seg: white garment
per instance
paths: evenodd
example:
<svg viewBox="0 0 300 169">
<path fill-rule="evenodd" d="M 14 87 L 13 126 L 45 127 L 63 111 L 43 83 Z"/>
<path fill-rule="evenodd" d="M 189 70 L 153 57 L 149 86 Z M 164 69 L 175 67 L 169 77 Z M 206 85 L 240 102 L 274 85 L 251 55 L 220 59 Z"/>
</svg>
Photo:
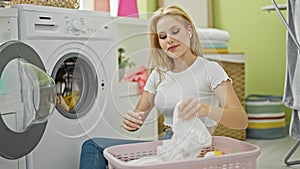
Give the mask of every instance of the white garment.
<svg viewBox="0 0 300 169">
<path fill-rule="evenodd" d="M 188 121 L 183 120 L 178 117 L 179 112 L 178 109 L 181 103 L 181 102 L 176 104 L 174 111 L 173 118 L 174 125 L 173 123 L 173 130 L 174 134 L 170 140 L 163 140 L 162 145 L 157 147 L 157 155 L 155 156 L 145 157 L 135 160 L 130 161 L 129 163 L 134 164 L 151 164 L 160 162 L 173 161 L 193 159 L 197 159 L 204 147 L 211 146 L 212 142 L 212 137 L 210 133 L 202 121 L 198 118 Z"/>
<path fill-rule="evenodd" d="M 193 98 L 200 101 L 200 102 L 214 106 L 218 106 L 219 103 L 217 98 L 213 91 L 218 85 L 227 80 L 231 80 L 228 76 L 224 70 L 217 62 L 209 61 L 201 57 L 197 57 L 194 63 L 184 71 L 178 73 L 174 73 L 170 71 L 164 72 L 164 78 L 162 82 L 158 85 L 159 81 L 159 76 L 157 71 L 155 70 L 151 73 L 144 88 L 144 90 L 149 92 L 155 94 L 155 106 L 158 111 L 163 113 L 165 118 L 165 124 L 171 126 L 173 122 L 172 123 L 173 112 L 175 105 L 180 101 L 187 99 Z M 210 119 L 202 117 L 202 121 L 204 122 L 207 127 L 215 126 L 218 123 Z"/>
<path fill-rule="evenodd" d="M 297 140 L 300 140 L 300 114 L 299 116 L 300 112 L 300 111 L 299 111 L 295 109 L 294 109 L 292 113 L 291 120 L 291 122 L 289 130 L 289 135 L 293 138 Z"/>
<path fill-rule="evenodd" d="M 287 34 L 287 46 L 286 75 L 285 86 L 284 97 L 283 101 L 286 106 L 293 109 L 293 111 L 290 126 L 290 136 L 295 139 L 300 140 L 300 125 L 299 127 L 300 122 L 298 118 L 300 116 L 299 112 L 300 108 L 300 84 L 299 86 L 300 80 L 300 52 L 290 34 Z M 291 32 L 295 37 L 298 43 L 300 39 L 300 4 L 299 0 L 288 0 L 288 12 L 287 14 L 288 18 L 289 28 Z"/>
<path fill-rule="evenodd" d="M 165 140 L 162 145 L 163 146 L 158 146 L 157 151 L 159 161 L 174 161 L 186 159 L 196 159 L 200 154 L 203 148 L 211 145 L 212 138 L 210 133 L 202 121 L 198 118 L 188 121 L 183 120 L 178 117 L 179 112 L 178 110 L 181 103 L 180 101 L 176 106 L 174 111 L 173 118 L 173 129 L 172 127 L 174 133 L 171 140 Z"/>
</svg>

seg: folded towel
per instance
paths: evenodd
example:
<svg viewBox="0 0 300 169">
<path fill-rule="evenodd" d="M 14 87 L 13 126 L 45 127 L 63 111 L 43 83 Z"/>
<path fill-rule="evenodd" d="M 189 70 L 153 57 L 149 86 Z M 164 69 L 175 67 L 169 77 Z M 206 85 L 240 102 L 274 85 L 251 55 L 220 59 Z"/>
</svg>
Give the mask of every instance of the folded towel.
<svg viewBox="0 0 300 169">
<path fill-rule="evenodd" d="M 230 37 L 229 31 L 228 33 L 227 31 L 214 28 L 197 28 L 197 30 L 196 30 L 198 35 L 200 39 L 200 41 L 216 41 L 214 40 L 221 41 L 225 41 L 225 42 L 229 41 Z"/>
<path fill-rule="evenodd" d="M 225 48 L 203 48 L 203 53 L 206 54 L 224 54 L 229 53 L 229 50 Z"/>
<path fill-rule="evenodd" d="M 201 41 L 202 48 L 218 48 L 227 49 L 228 47 L 226 43 L 221 43 L 207 42 L 208 41 L 203 42 Z"/>
</svg>

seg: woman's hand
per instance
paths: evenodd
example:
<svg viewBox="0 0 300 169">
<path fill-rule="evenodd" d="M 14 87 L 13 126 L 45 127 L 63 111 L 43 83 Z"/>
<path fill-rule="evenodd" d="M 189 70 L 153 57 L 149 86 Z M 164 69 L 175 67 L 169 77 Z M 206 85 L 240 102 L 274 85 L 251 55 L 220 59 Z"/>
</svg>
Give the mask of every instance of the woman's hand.
<svg viewBox="0 0 300 169">
<path fill-rule="evenodd" d="M 198 101 L 194 99 L 188 99 L 183 101 L 179 107 L 179 118 L 181 118 L 188 121 L 193 119 L 199 116 L 207 116 L 209 108 L 208 105 L 203 104 Z"/>
<path fill-rule="evenodd" d="M 142 126 L 143 122 L 144 112 L 135 112 L 129 111 L 124 115 L 123 120 L 123 126 L 126 130 L 130 131 L 134 131 L 139 129 Z"/>
</svg>

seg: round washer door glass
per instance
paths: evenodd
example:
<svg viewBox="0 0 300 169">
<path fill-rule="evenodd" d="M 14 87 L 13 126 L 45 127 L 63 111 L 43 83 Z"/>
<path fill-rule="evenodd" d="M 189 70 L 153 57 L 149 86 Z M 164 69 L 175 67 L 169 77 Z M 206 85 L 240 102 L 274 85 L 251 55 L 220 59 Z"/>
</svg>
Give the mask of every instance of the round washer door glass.
<svg viewBox="0 0 300 169">
<path fill-rule="evenodd" d="M 9 41 L 0 45 L 0 116 L 0 156 L 9 159 L 18 159 L 28 154 L 36 147 L 44 133 L 47 124 L 47 120 L 53 111 L 56 103 L 56 90 L 54 80 L 45 72 L 45 68 L 42 61 L 37 53 L 31 47 L 24 43 L 19 41 Z"/>
<path fill-rule="evenodd" d="M 69 53 L 64 56 L 57 62 L 52 74 L 53 79 L 55 80 L 57 92 L 57 103 L 56 107 L 59 112 L 64 116 L 71 119 L 75 119 L 83 116 L 88 113 L 88 112 L 94 103 L 96 98 L 98 88 L 98 84 L 96 71 L 89 60 L 84 56 L 78 53 Z"/>
<path fill-rule="evenodd" d="M 56 93 L 54 80 L 42 70 L 36 66 L 21 58 L 16 58 L 18 59 L 13 59 L 6 65 L 1 74 L 0 84 L 1 91 L 0 89 L 1 97 L 0 96 L 1 104 L 0 102 L 1 110 L 1 115 L 5 123 L 10 130 L 17 132 L 21 132 L 25 131 L 31 127 L 32 125 L 46 122 L 52 113 L 54 109 L 56 101 L 55 93 Z"/>
</svg>

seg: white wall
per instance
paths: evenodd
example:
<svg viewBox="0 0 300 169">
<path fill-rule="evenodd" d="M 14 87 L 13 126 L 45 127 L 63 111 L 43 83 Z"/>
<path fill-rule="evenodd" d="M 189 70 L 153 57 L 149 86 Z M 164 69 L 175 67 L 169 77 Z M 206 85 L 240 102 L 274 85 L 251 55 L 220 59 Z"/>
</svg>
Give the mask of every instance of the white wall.
<svg viewBox="0 0 300 169">
<path fill-rule="evenodd" d="M 92 10 L 93 12 L 94 8 L 95 4 L 94 5 L 94 0 L 80 0 L 80 5 L 79 9 L 82 10 Z M 117 16 L 118 10 L 118 4 L 119 0 L 110 0 L 110 12 L 111 16 Z"/>
<path fill-rule="evenodd" d="M 195 26 L 204 28 L 209 27 L 210 27 L 209 12 L 210 14 L 209 5 L 209 0 L 163 0 L 163 6 L 176 5 L 180 6 L 181 7 L 189 14 L 195 25 Z"/>
<path fill-rule="evenodd" d="M 94 0 L 80 0 L 80 5 L 79 9 L 82 10 L 94 10 Z"/>
</svg>

